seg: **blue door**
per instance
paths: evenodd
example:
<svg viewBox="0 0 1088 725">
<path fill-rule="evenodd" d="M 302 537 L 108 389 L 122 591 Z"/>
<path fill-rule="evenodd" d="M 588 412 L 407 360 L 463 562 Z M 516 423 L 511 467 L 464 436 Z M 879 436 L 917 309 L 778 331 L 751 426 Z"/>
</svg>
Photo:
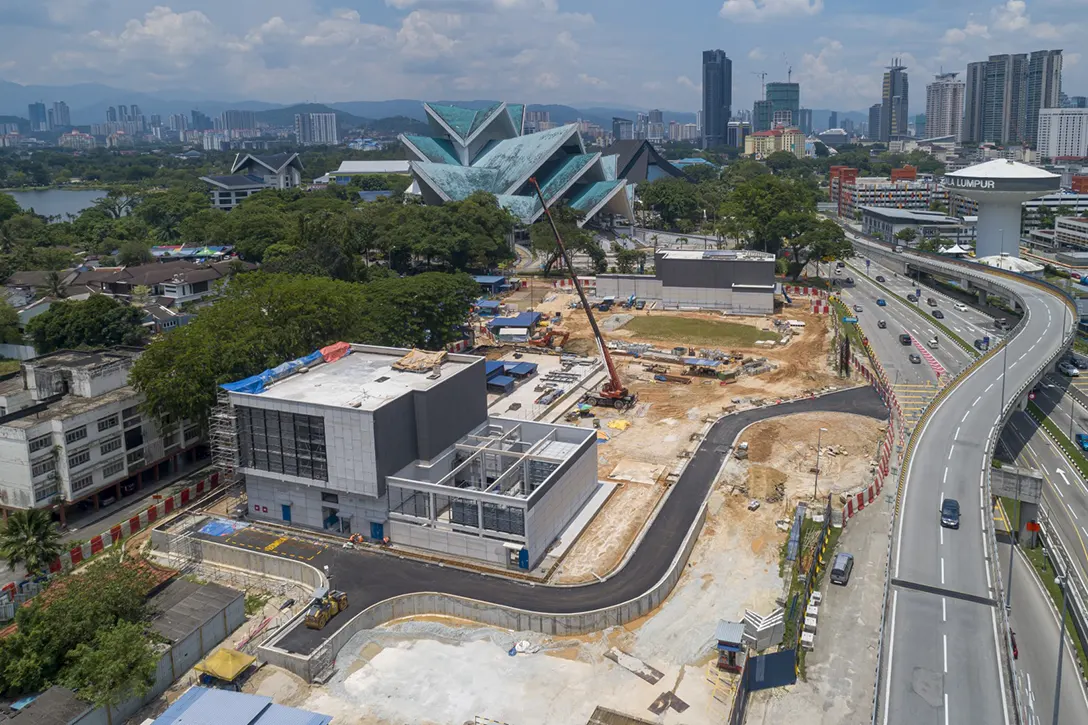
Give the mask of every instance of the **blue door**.
<svg viewBox="0 0 1088 725">
<path fill-rule="evenodd" d="M 520 569 L 527 570 L 529 569 L 529 553 L 527 549 L 523 548 L 518 552 L 518 564 Z"/>
<path fill-rule="evenodd" d="M 287 522 L 291 522 L 291 505 L 287 504 L 281 505 L 282 511 L 282 517 L 283 521 Z"/>
<path fill-rule="evenodd" d="M 380 541 L 384 538 L 384 528 L 382 523 L 371 522 L 370 526 L 371 532 L 371 538 L 375 540 Z"/>
</svg>

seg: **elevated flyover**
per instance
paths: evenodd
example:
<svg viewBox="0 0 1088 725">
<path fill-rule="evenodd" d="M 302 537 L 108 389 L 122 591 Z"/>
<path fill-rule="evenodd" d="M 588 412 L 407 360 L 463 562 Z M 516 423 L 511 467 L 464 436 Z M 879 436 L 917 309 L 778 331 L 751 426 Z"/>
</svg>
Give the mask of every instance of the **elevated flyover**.
<svg viewBox="0 0 1088 725">
<path fill-rule="evenodd" d="M 882 631 L 878 686 L 874 704 L 874 722 L 899 724 L 975 722 L 1008 723 L 1016 721 L 1011 684 L 1014 674 L 993 531 L 988 474 L 993 448 L 1004 422 L 1018 402 L 1072 342 L 1075 313 L 1068 298 L 1048 283 L 976 264 L 919 253 L 901 253 L 848 232 L 857 252 L 903 273 L 914 270 L 956 279 L 1014 301 L 1025 315 L 1002 344 L 971 365 L 938 395 L 919 422 L 909 442 L 899 482 Z M 960 501 L 961 521 L 958 529 L 941 528 L 938 512 L 945 497 Z"/>
</svg>

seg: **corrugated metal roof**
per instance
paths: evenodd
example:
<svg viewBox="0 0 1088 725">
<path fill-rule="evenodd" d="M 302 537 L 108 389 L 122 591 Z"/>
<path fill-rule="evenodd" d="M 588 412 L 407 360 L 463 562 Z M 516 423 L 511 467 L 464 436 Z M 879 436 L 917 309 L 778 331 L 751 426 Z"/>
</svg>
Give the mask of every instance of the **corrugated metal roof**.
<svg viewBox="0 0 1088 725">
<path fill-rule="evenodd" d="M 153 725 L 328 725 L 333 718 L 321 714 L 274 704 L 269 697 L 198 687 L 193 687 L 185 693 L 154 721 Z"/>
<path fill-rule="evenodd" d="M 214 584 L 199 584 L 183 580 L 175 580 L 153 599 L 152 607 L 160 612 L 153 620 L 151 624 L 152 629 L 173 643 L 179 642 L 227 607 L 230 603 L 244 595 L 240 592 Z"/>
<path fill-rule="evenodd" d="M 744 624 L 725 620 L 720 620 L 717 626 L 715 634 L 715 639 L 720 642 L 733 643 L 738 643 L 742 642 L 744 634 Z"/>
</svg>

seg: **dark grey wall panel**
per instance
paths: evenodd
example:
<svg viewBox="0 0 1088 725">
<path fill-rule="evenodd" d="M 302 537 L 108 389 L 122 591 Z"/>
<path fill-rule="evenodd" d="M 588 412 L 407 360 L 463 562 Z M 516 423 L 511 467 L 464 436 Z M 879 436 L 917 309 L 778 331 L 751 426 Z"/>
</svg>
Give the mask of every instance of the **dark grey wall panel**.
<svg viewBox="0 0 1088 725">
<path fill-rule="evenodd" d="M 418 458 L 425 460 L 430 460 L 487 420 L 487 409 L 485 361 L 482 358 L 430 390 L 413 392 L 417 436 Z"/>
<path fill-rule="evenodd" d="M 376 409 L 373 417 L 376 465 L 379 496 L 384 495 L 386 490 L 385 480 L 387 476 L 392 475 L 418 458 L 416 426 L 416 409 L 412 395 L 403 395 Z"/>
</svg>

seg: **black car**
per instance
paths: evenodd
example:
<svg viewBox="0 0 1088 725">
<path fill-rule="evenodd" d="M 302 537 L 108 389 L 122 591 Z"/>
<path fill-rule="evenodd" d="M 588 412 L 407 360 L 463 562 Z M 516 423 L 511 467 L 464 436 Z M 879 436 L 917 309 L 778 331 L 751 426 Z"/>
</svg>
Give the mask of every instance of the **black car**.
<svg viewBox="0 0 1088 725">
<path fill-rule="evenodd" d="M 916 303 L 918 302 L 918 298 L 916 295 L 912 294 L 908 294 L 907 299 L 909 302 Z"/>
<path fill-rule="evenodd" d="M 885 320 L 881 319 L 882 320 L 878 320 L 878 328 L 882 329 L 886 329 L 887 327 L 887 323 Z"/>
<path fill-rule="evenodd" d="M 960 524 L 960 507 L 957 500 L 947 498 L 943 500 L 940 512 L 940 521 L 942 527 L 958 529 Z"/>
<path fill-rule="evenodd" d="M 885 282 L 886 280 L 884 276 L 880 275 L 876 276 L 876 281 L 879 282 Z"/>
<path fill-rule="evenodd" d="M 635 306 L 636 310 L 642 310 L 644 309 L 646 305 L 646 301 L 644 300 L 637 300 L 636 304 Z"/>
<path fill-rule="evenodd" d="M 909 361 L 914 364 L 920 364 L 922 360 L 920 356 L 916 353 L 911 353 L 909 356 Z"/>
<path fill-rule="evenodd" d="M 943 319 L 944 317 L 943 313 L 939 310 L 933 310 L 932 312 L 932 316 L 937 319 Z"/>
<path fill-rule="evenodd" d="M 844 281 L 848 285 L 853 285 L 855 280 L 851 277 L 846 277 Z"/>
</svg>

